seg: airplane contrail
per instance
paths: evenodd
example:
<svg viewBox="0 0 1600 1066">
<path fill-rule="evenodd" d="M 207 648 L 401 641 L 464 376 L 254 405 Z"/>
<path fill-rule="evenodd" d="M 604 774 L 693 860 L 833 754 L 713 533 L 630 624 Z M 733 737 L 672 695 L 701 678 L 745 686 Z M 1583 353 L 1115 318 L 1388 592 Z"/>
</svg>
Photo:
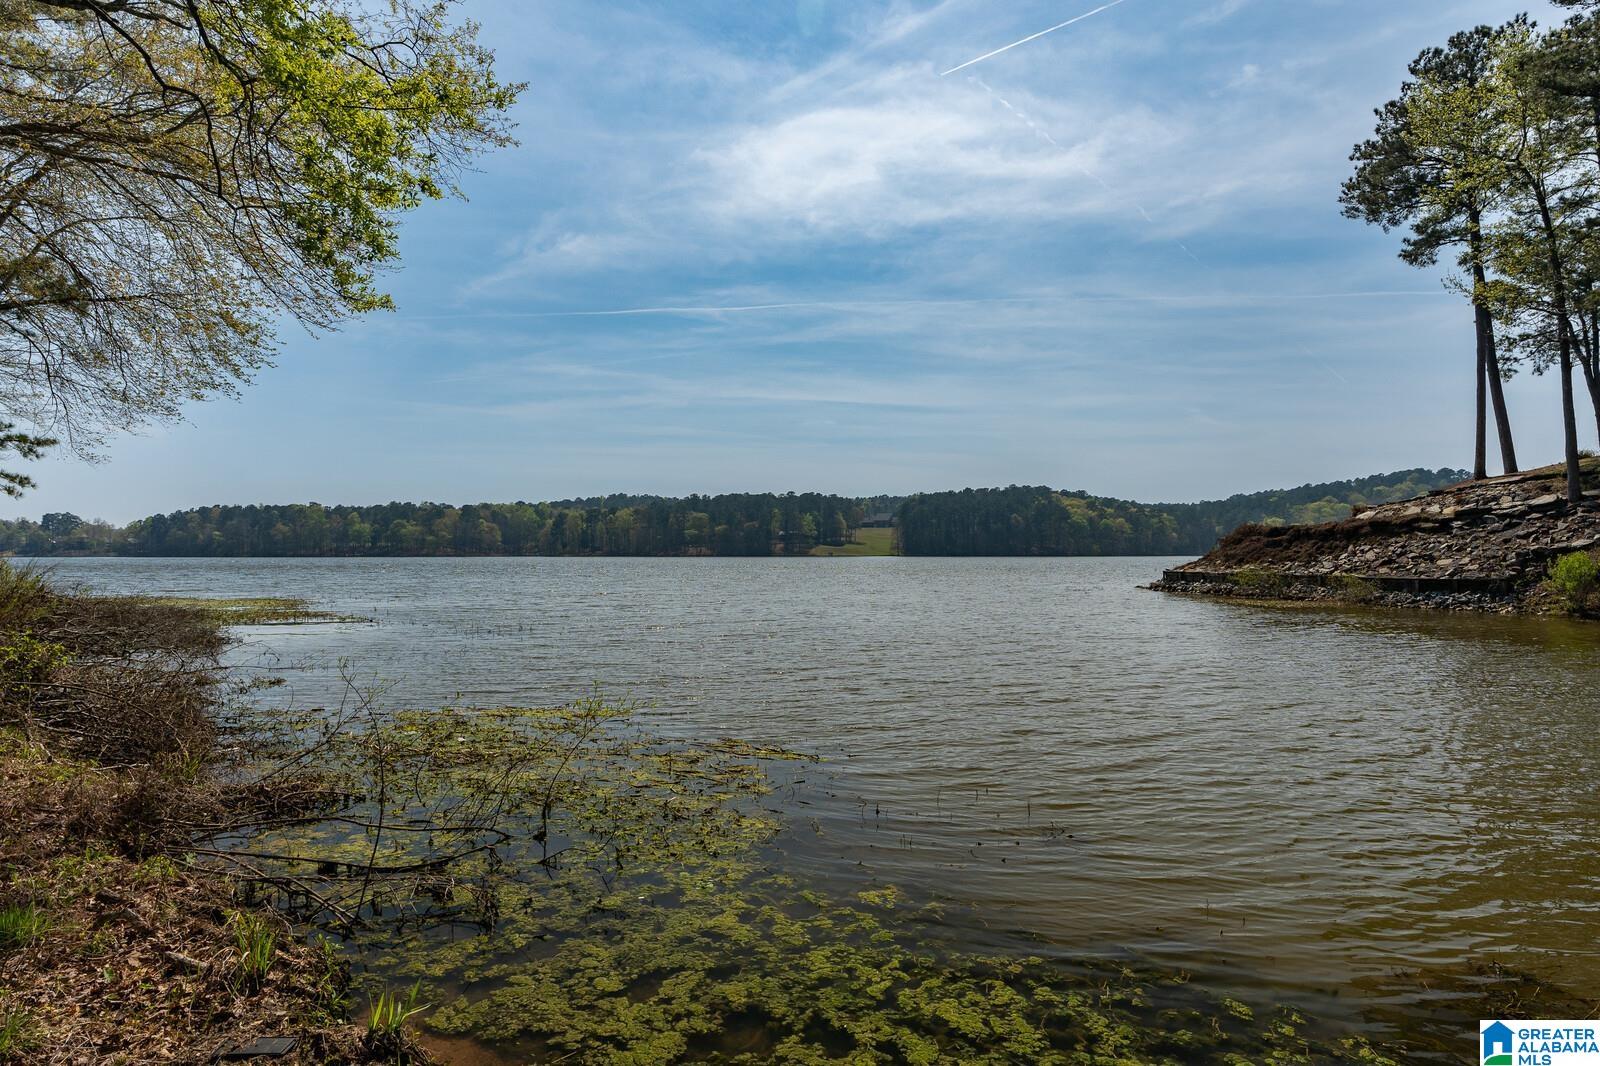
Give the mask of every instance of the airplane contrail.
<svg viewBox="0 0 1600 1066">
<path fill-rule="evenodd" d="M 1453 296 L 1442 288 L 1438 290 L 1363 290 L 1323 292 L 1230 294 L 1223 298 L 1185 293 L 1102 294 L 931 299 L 802 301 L 762 304 L 697 306 L 693 305 L 651 306 L 605 309 L 510 312 L 486 311 L 408 316 L 415 320 L 580 318 L 634 316 L 695 316 L 812 309 L 851 311 L 901 307 L 975 306 L 1000 304 L 1087 303 L 1225 303 L 1237 305 L 1302 301 L 1331 301 L 1347 299 L 1382 299 Z"/>
<path fill-rule="evenodd" d="M 942 72 L 941 77 L 951 74 L 976 64 L 1096 15 L 1125 2 L 1125 0 L 1111 0 L 1099 7 L 1007 45 L 989 52 Z"/>
</svg>

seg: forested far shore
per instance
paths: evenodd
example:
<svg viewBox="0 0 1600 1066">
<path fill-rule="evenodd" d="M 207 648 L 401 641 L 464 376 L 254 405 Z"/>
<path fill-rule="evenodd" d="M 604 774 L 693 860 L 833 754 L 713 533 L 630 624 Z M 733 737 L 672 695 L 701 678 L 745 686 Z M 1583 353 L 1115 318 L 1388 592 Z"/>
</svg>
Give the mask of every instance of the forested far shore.
<svg viewBox="0 0 1600 1066">
<path fill-rule="evenodd" d="M 118 527 L 62 511 L 38 520 L 0 520 L 0 550 L 19 555 L 232 556 L 581 555 L 691 555 L 754 556 L 801 554 L 858 541 L 862 527 L 894 525 L 894 547 L 909 555 L 1154 555 L 1202 553 L 1240 523 L 1313 524 L 1348 517 L 1351 506 L 1403 500 L 1465 479 L 1466 470 L 1415 470 L 1250 494 L 1199 503 L 1144 504 L 1040 487 L 973 489 L 910 496 L 844 497 L 817 493 L 696 495 L 682 498 L 619 495 L 557 502 L 455 505 L 399 502 L 371 506 L 277 505 L 217 505 L 152 516 Z"/>
<path fill-rule="evenodd" d="M 0 523 L 0 547 L 21 554 L 106 554 L 160 556 L 495 555 L 707 555 L 751 556 L 807 552 L 822 544 L 845 544 L 868 517 L 867 500 L 811 493 L 702 495 L 676 499 L 641 496 L 619 496 L 560 502 L 451 504 L 393 502 L 374 506 L 272 505 L 218 505 L 152 516 L 119 528 L 101 524 L 73 526 L 75 515 L 49 514 L 39 523 Z"/>
<path fill-rule="evenodd" d="M 977 489 L 917 495 L 905 500 L 896 517 L 896 539 L 902 553 L 910 555 L 1182 555 L 1208 552 L 1222 536 L 1243 524 L 1317 524 L 1348 518 L 1352 507 L 1407 499 L 1466 479 L 1467 471 L 1416 469 L 1346 481 L 1304 485 L 1298 488 L 1236 495 L 1224 500 L 1171 504 L 1143 504 L 1036 487 Z"/>
</svg>

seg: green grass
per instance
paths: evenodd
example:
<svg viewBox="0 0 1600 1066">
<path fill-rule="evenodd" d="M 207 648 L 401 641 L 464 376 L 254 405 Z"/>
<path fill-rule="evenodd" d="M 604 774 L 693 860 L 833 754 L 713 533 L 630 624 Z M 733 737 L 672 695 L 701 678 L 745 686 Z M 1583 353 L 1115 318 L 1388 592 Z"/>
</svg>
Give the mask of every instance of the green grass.
<svg viewBox="0 0 1600 1066">
<path fill-rule="evenodd" d="M 20 1061 L 20 1056 L 37 1048 L 39 1043 L 36 1032 L 36 1028 L 31 1018 L 22 1011 L 0 1006 L 0 1061 Z"/>
<path fill-rule="evenodd" d="M 893 530 L 888 528 L 864 528 L 856 531 L 856 541 L 842 546 L 832 546 L 824 545 L 814 548 L 811 553 L 815 556 L 832 557 L 867 557 L 888 556 L 896 554 L 893 548 Z"/>
<path fill-rule="evenodd" d="M 1354 575 L 1336 575 L 1332 580 L 1330 587 L 1334 590 L 1336 598 L 1341 602 L 1355 604 L 1369 603 L 1378 598 L 1382 590 L 1372 582 Z"/>
<path fill-rule="evenodd" d="M 420 980 L 411 986 L 408 992 L 401 993 L 383 989 L 371 1000 L 364 1043 L 368 1052 L 386 1061 L 401 1063 L 412 1062 L 412 1043 L 405 1031 L 407 1023 L 414 1017 L 427 1009 L 427 1005 L 418 1003 L 421 986 Z"/>
<path fill-rule="evenodd" d="M 42 934 L 47 924 L 47 918 L 35 904 L 9 904 L 0 908 L 0 951 L 18 950 L 29 945 Z"/>
<path fill-rule="evenodd" d="M 259 991 L 264 984 L 276 954 L 276 932 L 269 919 L 261 915 L 248 912 L 234 912 L 230 917 L 239 953 L 237 972 L 239 984 L 247 991 Z"/>
<path fill-rule="evenodd" d="M 1279 572 L 1253 566 L 1246 566 L 1234 572 L 1229 579 L 1232 584 L 1255 595 L 1270 595 L 1280 593 L 1288 583 L 1286 576 Z"/>
</svg>

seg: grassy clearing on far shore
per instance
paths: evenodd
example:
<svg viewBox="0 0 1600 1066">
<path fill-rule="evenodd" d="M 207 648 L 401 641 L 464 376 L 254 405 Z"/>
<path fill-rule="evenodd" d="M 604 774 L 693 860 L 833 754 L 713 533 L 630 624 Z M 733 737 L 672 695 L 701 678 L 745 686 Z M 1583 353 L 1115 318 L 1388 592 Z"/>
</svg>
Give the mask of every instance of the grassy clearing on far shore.
<svg viewBox="0 0 1600 1066">
<path fill-rule="evenodd" d="M 890 556 L 896 554 L 893 547 L 893 530 L 889 528 L 863 528 L 856 531 L 856 541 L 840 546 L 820 545 L 812 550 L 811 554 L 815 556 L 834 557 L 859 557 Z"/>
</svg>

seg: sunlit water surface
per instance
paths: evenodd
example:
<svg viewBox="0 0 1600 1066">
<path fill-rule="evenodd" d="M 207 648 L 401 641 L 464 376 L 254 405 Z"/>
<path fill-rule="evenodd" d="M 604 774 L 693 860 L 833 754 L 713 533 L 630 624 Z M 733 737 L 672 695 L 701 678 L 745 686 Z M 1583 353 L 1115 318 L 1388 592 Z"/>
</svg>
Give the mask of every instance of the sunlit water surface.
<svg viewBox="0 0 1600 1066">
<path fill-rule="evenodd" d="M 972 904 L 952 911 L 955 938 L 974 949 L 1040 951 L 1039 940 L 1063 955 L 1130 955 L 1190 970 L 1226 993 L 1347 1011 L 1388 974 L 1494 960 L 1578 991 L 1600 989 L 1600 795 L 1600 625 L 1454 615 L 1262 608 L 1180 599 L 1140 590 L 1170 559 L 495 559 L 69 560 L 54 564 L 59 576 L 110 592 L 223 596 L 296 596 L 379 623 L 247 629 L 235 660 L 285 671 L 283 697 L 313 707 L 341 698 L 340 660 L 364 680 L 382 679 L 392 706 L 557 704 L 601 687 L 645 702 L 656 727 L 696 738 L 731 736 L 823 755 L 830 774 L 789 816 L 818 832 L 796 833 L 786 859 L 800 876 L 851 885 L 874 879 Z"/>
</svg>

